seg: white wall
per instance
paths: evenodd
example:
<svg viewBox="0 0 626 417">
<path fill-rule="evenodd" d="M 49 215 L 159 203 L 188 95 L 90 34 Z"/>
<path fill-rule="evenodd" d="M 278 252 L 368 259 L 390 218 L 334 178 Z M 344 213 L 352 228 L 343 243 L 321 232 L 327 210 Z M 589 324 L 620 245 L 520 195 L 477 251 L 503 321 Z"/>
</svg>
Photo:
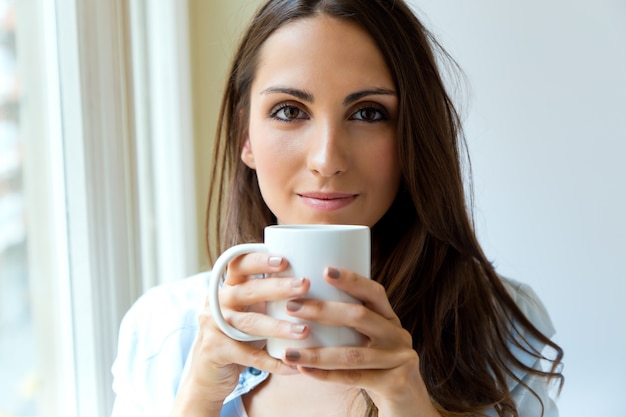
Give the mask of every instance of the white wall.
<svg viewBox="0 0 626 417">
<path fill-rule="evenodd" d="M 565 350 L 565 388 L 558 402 L 562 417 L 593 416 L 626 416 L 626 201 L 626 2 L 622 0 L 530 0 L 523 2 L 506 2 L 499 0 L 412 0 L 426 22 L 465 70 L 472 92 L 465 106 L 466 130 L 473 166 L 476 203 L 475 213 L 479 237 L 488 255 L 503 274 L 531 284 L 546 304 L 558 331 L 556 339 Z"/>
</svg>

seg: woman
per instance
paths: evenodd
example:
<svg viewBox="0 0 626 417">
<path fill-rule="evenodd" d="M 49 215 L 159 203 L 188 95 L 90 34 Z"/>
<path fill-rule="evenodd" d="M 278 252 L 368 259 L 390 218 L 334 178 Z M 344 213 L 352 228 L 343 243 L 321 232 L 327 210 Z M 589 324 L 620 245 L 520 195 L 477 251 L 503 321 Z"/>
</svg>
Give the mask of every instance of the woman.
<svg viewBox="0 0 626 417">
<path fill-rule="evenodd" d="M 265 3 L 253 20 L 235 56 L 222 105 L 208 210 L 209 228 L 220 237 L 212 256 L 237 243 L 262 241 L 263 227 L 277 223 L 326 223 L 365 224 L 372 228 L 372 280 L 332 267 L 326 273 L 327 281 L 363 301 L 358 310 L 347 315 L 345 306 L 301 300 L 310 285 L 305 277 L 256 279 L 251 277 L 284 270 L 288 263 L 278 254 L 250 254 L 231 262 L 219 299 L 223 310 L 230 311 L 231 324 L 249 333 L 289 339 L 305 338 L 308 330 L 255 313 L 266 300 L 291 299 L 289 313 L 296 317 L 358 328 L 369 340 L 363 348 L 288 349 L 282 359 L 271 358 L 259 344 L 234 341 L 222 334 L 201 302 L 207 274 L 152 290 L 134 305 L 121 324 L 119 356 L 114 367 L 116 399 L 114 415 L 231 416 L 437 416 L 441 415 L 556 416 L 558 412 L 547 393 L 549 379 L 560 380 L 561 349 L 550 338 L 554 332 L 546 312 L 530 288 L 498 276 L 478 245 L 465 204 L 458 139 L 461 133 L 458 117 L 442 83 L 434 51 L 436 43 L 405 4 L 397 0 L 276 0 Z M 540 360 L 549 360 L 550 370 L 542 370 Z M 548 359 L 541 354 L 546 346 L 553 352 Z"/>
</svg>

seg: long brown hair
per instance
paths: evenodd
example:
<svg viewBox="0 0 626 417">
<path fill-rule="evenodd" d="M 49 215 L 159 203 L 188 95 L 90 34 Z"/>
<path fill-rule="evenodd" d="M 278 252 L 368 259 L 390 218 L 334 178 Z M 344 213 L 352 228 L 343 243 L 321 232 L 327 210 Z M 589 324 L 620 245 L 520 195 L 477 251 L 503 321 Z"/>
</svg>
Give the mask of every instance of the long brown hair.
<svg viewBox="0 0 626 417">
<path fill-rule="evenodd" d="M 420 356 L 421 372 L 433 400 L 441 409 L 462 415 L 476 415 L 493 406 L 500 416 L 519 416 L 507 385 L 507 377 L 523 385 L 514 370 L 563 381 L 560 371 L 562 349 L 536 328 L 519 309 L 483 252 L 475 235 L 463 188 L 463 139 L 458 114 L 445 88 L 437 61 L 448 56 L 405 3 L 399 0 L 270 0 L 260 8 L 245 34 L 234 58 L 222 103 L 215 146 L 207 218 L 207 241 L 217 238 L 217 245 L 208 244 L 211 259 L 231 245 L 249 241 L 262 241 L 264 227 L 277 221 L 262 199 L 255 172 L 241 163 L 240 156 L 248 121 L 251 84 L 255 76 L 259 50 L 267 38 L 278 28 L 295 20 L 323 14 L 356 22 L 374 39 L 385 58 L 396 85 L 399 102 L 397 133 L 402 177 L 399 191 L 392 206 L 372 229 L 372 276 L 386 288 L 389 299 L 402 324 L 413 335 L 413 346 Z M 528 367 L 511 352 L 512 344 L 538 359 L 551 360 L 552 368 L 546 372 Z M 521 327 L 528 336 L 553 349 L 554 358 L 545 358 L 522 341 L 516 327 Z M 369 400 L 368 415 L 376 415 L 376 408 Z"/>
</svg>

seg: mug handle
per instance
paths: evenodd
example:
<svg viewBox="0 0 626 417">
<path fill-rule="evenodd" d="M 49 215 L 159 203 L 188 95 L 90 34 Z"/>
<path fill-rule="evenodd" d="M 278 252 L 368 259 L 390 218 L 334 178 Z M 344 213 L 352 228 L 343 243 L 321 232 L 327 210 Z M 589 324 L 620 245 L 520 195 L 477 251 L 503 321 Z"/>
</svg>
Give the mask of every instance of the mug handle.
<svg viewBox="0 0 626 417">
<path fill-rule="evenodd" d="M 244 254 L 255 252 L 268 252 L 268 247 L 261 243 L 250 243 L 246 244 L 241 244 L 231 247 L 219 256 L 212 269 L 209 281 L 209 306 L 214 320 L 223 333 L 233 339 L 241 341 L 254 341 L 267 339 L 267 337 L 251 335 L 235 328 L 226 322 L 219 305 L 219 285 L 221 281 L 223 273 L 229 261 L 235 257 Z"/>
</svg>

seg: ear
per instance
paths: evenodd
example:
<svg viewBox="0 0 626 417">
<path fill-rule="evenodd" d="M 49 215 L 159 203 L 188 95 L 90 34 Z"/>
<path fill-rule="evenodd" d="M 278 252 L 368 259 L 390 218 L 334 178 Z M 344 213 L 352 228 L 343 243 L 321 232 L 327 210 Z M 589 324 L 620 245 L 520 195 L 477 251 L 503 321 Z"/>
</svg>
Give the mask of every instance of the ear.
<svg viewBox="0 0 626 417">
<path fill-rule="evenodd" d="M 256 165 L 255 163 L 253 151 L 252 151 L 249 138 L 246 138 L 241 152 L 241 159 L 244 163 L 246 165 L 250 168 L 252 169 L 256 169 Z"/>
</svg>

